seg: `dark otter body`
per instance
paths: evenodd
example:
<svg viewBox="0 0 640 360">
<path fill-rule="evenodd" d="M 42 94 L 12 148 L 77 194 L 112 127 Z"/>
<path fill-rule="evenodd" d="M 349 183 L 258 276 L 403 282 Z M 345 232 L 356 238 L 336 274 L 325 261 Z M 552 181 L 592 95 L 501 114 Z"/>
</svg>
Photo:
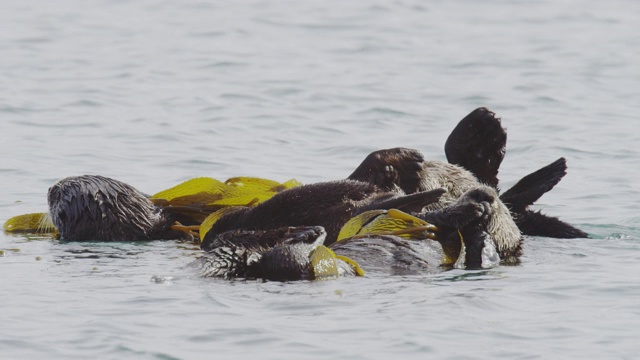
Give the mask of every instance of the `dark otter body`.
<svg viewBox="0 0 640 360">
<path fill-rule="evenodd" d="M 170 227 L 174 220 L 171 216 L 165 213 L 163 209 L 157 207 L 143 194 L 129 185 L 110 178 L 94 175 L 85 175 L 62 179 L 49 188 L 48 194 L 49 212 L 52 220 L 59 232 L 61 240 L 78 241 L 86 240 L 111 241 L 169 239 L 181 238 L 181 233 L 172 231 Z"/>
<path fill-rule="evenodd" d="M 430 239 L 412 240 L 390 235 L 372 235 L 365 237 L 355 237 L 333 243 L 330 247 L 336 255 L 331 261 L 338 266 L 332 277 L 357 274 L 351 260 L 367 271 L 395 274 L 410 274 L 441 271 L 443 255 L 452 259 L 456 263 L 444 264 L 445 268 L 452 265 L 465 268 L 483 268 L 495 266 L 500 260 L 487 227 L 492 215 L 493 203 L 498 199 L 490 188 L 471 191 L 462 196 L 457 202 L 438 211 L 429 213 L 428 218 L 438 224 L 438 241 L 442 246 Z M 191 265 L 204 276 L 229 278 L 255 278 L 284 281 L 293 280 L 313 280 L 318 278 L 314 256 L 325 240 L 326 233 L 322 227 L 299 226 L 265 230 L 234 230 L 218 234 L 209 243 L 209 251 Z"/>
<path fill-rule="evenodd" d="M 409 196 L 402 196 L 392 192 L 382 191 L 374 184 L 350 180 L 339 180 L 341 181 L 328 182 L 305 185 L 283 191 L 255 207 L 238 209 L 225 215 L 217 221 L 205 236 L 201 246 L 203 250 L 211 250 L 211 244 L 217 235 L 232 230 L 242 229 L 251 230 L 268 230 L 292 226 L 322 226 L 328 234 L 324 245 L 329 245 L 335 242 L 339 231 L 344 224 L 352 217 L 363 211 L 375 209 L 385 209 L 396 208 L 411 211 L 417 211 L 438 199 L 444 191 L 439 189 L 428 192 L 417 193 Z"/>
</svg>

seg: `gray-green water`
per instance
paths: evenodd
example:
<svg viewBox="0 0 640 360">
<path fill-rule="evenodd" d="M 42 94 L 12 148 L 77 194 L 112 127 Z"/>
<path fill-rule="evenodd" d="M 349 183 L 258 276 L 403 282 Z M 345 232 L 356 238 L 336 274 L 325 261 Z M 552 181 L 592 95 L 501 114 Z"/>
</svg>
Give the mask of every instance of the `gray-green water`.
<svg viewBox="0 0 640 360">
<path fill-rule="evenodd" d="M 428 358 L 461 359 L 606 358 L 635 359 L 640 348 L 640 300 L 639 132 L 640 72 L 640 3 L 629 1 L 476 1 L 269 2 L 69 1 L 3 1 L 0 22 L 0 221 L 21 213 L 46 210 L 46 189 L 60 177 L 89 173 L 116 177 L 150 194 L 194 176 L 228 177 L 246 175 L 310 182 L 343 178 L 372 150 L 400 145 L 419 149 L 429 158 L 443 160 L 443 142 L 457 121 L 477 106 L 487 106 L 501 115 L 509 134 L 508 151 L 499 176 L 506 189 L 522 176 L 564 155 L 570 172 L 554 190 L 542 198 L 538 207 L 589 232 L 593 239 L 559 240 L 527 237 L 522 265 L 481 271 L 450 271 L 435 275 L 392 277 L 371 274 L 367 277 L 315 283 L 231 282 L 196 278 L 184 267 L 199 251 L 192 245 L 174 242 L 124 243 L 67 243 L 0 233 L 0 357 L 9 359 L 72 358 L 156 358 L 160 359 L 231 358 Z"/>
</svg>

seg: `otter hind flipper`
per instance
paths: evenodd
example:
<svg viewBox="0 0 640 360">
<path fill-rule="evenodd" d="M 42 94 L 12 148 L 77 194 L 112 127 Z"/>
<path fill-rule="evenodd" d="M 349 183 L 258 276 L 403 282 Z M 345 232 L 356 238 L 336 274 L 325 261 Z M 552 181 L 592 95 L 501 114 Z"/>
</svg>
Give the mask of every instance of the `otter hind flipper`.
<svg viewBox="0 0 640 360">
<path fill-rule="evenodd" d="M 561 158 L 548 165 L 524 177 L 520 180 L 512 187 L 501 195 L 500 198 L 510 209 L 513 213 L 521 213 L 525 211 L 528 206 L 534 203 L 545 193 L 551 190 L 566 174 L 567 167 L 565 158 Z"/>
<path fill-rule="evenodd" d="M 445 144 L 445 153 L 449 163 L 459 165 L 470 171 L 482 182 L 493 187 L 498 187 L 498 170 L 505 155 L 507 134 L 501 124 L 501 119 L 497 117 L 495 113 L 486 108 L 482 107 L 473 111 L 460 121 L 449 136 Z"/>
<path fill-rule="evenodd" d="M 413 193 L 419 191 L 421 180 L 422 165 L 424 161 L 423 155 L 417 150 L 405 148 L 393 148 L 375 151 L 369 154 L 347 179 L 356 180 L 373 184 L 382 189 L 388 191 L 393 191 L 399 188 L 406 193 Z"/>
<path fill-rule="evenodd" d="M 433 190 L 420 192 L 408 195 L 399 196 L 379 201 L 361 207 L 352 215 L 354 216 L 369 210 L 381 210 L 398 209 L 407 212 L 419 212 L 427 205 L 437 202 L 446 191 L 444 188 L 438 188 Z"/>
<path fill-rule="evenodd" d="M 568 224 L 555 217 L 545 215 L 538 211 L 527 210 L 522 213 L 514 217 L 514 219 L 519 228 L 524 235 L 549 237 L 554 238 L 564 238 L 568 239 L 573 238 L 589 238 L 587 233 Z"/>
<path fill-rule="evenodd" d="M 555 187 L 566 174 L 567 165 L 565 158 L 561 158 L 548 165 L 524 177 L 508 190 L 499 197 L 507 207 L 511 210 L 515 222 L 523 235 L 551 237 L 554 238 L 588 238 L 587 233 L 572 226 L 556 217 L 549 216 L 537 211 L 528 210 L 527 207 L 535 203 L 541 196 Z"/>
</svg>

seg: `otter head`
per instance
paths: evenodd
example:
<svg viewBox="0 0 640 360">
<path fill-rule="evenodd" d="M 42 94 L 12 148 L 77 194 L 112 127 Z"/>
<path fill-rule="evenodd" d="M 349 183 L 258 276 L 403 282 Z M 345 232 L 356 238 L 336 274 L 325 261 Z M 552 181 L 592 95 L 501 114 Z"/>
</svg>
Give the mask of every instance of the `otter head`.
<svg viewBox="0 0 640 360">
<path fill-rule="evenodd" d="M 48 195 L 49 210 L 52 221 L 59 231 L 60 239 L 73 241 L 84 240 L 111 241 L 118 240 L 151 240 L 163 217 L 160 210 L 154 206 L 146 196 L 134 188 L 122 182 L 102 176 L 84 175 L 85 176 L 69 177 L 61 180 L 49 188 Z"/>
<path fill-rule="evenodd" d="M 487 186 L 480 186 L 466 192 L 454 203 L 442 209 L 424 214 L 424 218 L 438 227 L 437 239 L 441 244 L 449 261 L 454 262 L 456 267 L 473 268 L 484 268 L 496 266 L 500 261 L 500 259 L 510 261 L 517 258 L 520 254 L 520 246 L 521 236 L 509 212 L 499 199 L 495 189 Z"/>
<path fill-rule="evenodd" d="M 312 255 L 323 243 L 327 235 L 325 229 L 319 226 L 312 227 L 302 227 L 288 228 L 290 233 L 282 242 L 263 252 L 259 261 L 256 265 L 259 269 L 260 277 L 269 280 L 287 281 L 296 280 L 311 280 L 315 278 L 313 270 Z"/>
</svg>

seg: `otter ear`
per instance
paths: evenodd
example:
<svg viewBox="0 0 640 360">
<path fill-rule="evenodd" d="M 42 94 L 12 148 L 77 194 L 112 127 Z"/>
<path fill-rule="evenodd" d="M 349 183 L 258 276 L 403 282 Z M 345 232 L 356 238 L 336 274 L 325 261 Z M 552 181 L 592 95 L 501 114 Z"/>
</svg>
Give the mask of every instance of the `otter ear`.
<svg viewBox="0 0 640 360">
<path fill-rule="evenodd" d="M 449 163 L 459 165 L 472 172 L 481 182 L 494 187 L 498 186 L 498 170 L 506 151 L 506 141 L 507 135 L 501 124 L 501 119 L 497 117 L 495 113 L 482 106 L 472 112 L 460 121 L 449 136 L 445 144 L 445 153 Z"/>
</svg>

